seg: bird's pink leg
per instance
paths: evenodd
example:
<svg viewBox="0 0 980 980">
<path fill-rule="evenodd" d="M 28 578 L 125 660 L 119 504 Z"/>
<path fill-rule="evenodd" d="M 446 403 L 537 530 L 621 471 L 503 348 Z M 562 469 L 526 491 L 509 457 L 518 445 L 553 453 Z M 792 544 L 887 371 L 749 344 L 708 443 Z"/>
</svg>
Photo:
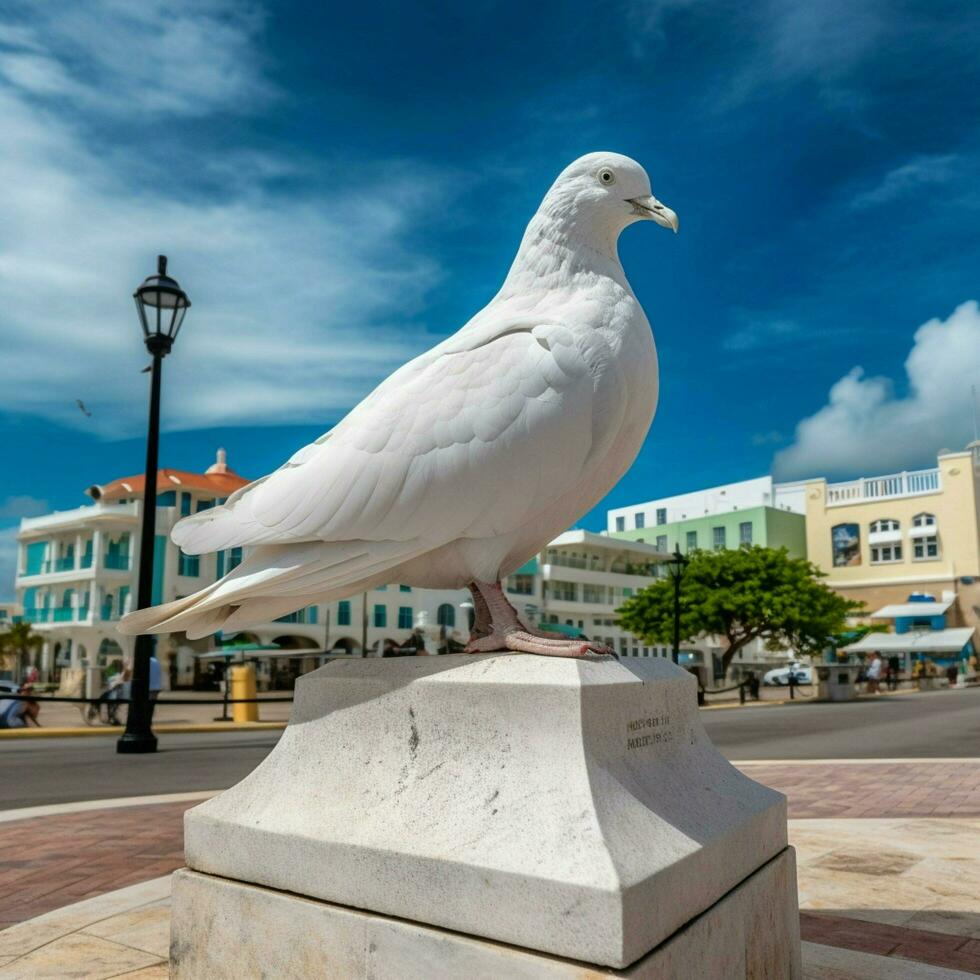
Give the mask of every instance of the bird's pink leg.
<svg viewBox="0 0 980 980">
<path fill-rule="evenodd" d="M 467 653 L 491 652 L 504 650 L 550 656 L 583 657 L 590 653 L 595 653 L 615 656 L 615 652 L 603 644 L 583 640 L 572 640 L 560 634 L 531 630 L 521 621 L 516 611 L 504 594 L 500 583 L 481 583 L 473 582 L 469 587 L 474 599 L 476 619 L 471 639 L 466 648 Z"/>
</svg>

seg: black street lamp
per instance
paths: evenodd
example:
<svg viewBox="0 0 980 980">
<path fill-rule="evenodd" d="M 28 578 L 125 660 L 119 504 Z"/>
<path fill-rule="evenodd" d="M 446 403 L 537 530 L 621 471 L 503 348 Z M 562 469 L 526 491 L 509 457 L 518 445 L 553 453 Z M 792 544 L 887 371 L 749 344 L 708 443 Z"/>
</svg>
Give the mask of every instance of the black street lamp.
<svg viewBox="0 0 980 980">
<path fill-rule="evenodd" d="M 673 582 L 674 588 L 674 625 L 672 658 L 675 665 L 679 662 L 680 628 L 680 599 L 681 583 L 685 568 L 689 561 L 688 557 L 679 551 L 679 545 L 675 544 L 675 549 L 670 560 L 664 563 L 668 569 L 668 573 Z"/>
<path fill-rule="evenodd" d="M 144 485 L 137 601 L 137 609 L 144 609 L 152 604 L 159 437 L 161 374 L 162 359 L 170 352 L 191 302 L 176 281 L 167 275 L 167 257 L 160 255 L 157 274 L 149 276 L 135 291 L 134 296 L 147 350 L 152 355 L 150 401 Z M 127 715 L 126 729 L 117 742 L 117 753 L 145 753 L 157 751 L 157 740 L 151 729 L 152 709 L 149 693 L 150 667 L 154 641 L 151 635 L 140 635 L 136 637 L 131 687 L 131 701 Z"/>
</svg>

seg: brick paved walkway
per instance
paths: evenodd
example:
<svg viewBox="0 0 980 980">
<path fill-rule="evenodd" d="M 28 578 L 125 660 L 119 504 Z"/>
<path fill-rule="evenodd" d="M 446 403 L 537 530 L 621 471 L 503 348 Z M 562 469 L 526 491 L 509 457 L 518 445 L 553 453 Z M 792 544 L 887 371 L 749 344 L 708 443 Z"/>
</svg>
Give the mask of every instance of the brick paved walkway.
<svg viewBox="0 0 980 980">
<path fill-rule="evenodd" d="M 805 941 L 884 956 L 895 957 L 980 975 L 980 940 L 968 937 L 917 929 L 820 912 L 801 911 L 801 938 Z M 901 977 L 901 967 L 896 964 L 895 978 Z"/>
<path fill-rule="evenodd" d="M 169 873 L 183 865 L 183 814 L 195 801 L 92 811 L 0 823 L 0 929 L 74 902 Z"/>
<path fill-rule="evenodd" d="M 791 764 L 746 764 L 740 768 L 751 777 L 788 795 L 790 818 L 863 817 L 963 817 L 980 816 L 980 763 L 965 760 L 953 763 L 920 762 L 908 763 L 795 765 Z"/>
</svg>

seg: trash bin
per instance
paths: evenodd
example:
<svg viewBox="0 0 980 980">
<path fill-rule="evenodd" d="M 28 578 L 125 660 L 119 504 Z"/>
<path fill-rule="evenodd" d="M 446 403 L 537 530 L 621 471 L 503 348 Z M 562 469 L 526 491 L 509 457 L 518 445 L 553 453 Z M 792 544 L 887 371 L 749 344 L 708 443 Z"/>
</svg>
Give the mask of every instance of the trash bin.
<svg viewBox="0 0 980 980">
<path fill-rule="evenodd" d="M 254 665 L 250 664 L 231 666 L 231 699 L 235 701 L 242 698 L 256 698 L 256 685 Z M 249 703 L 245 704 L 233 703 L 232 708 L 233 722 L 259 721 L 258 703 Z"/>
<path fill-rule="evenodd" d="M 818 696 L 819 700 L 838 702 L 854 700 L 857 696 L 857 678 L 860 672 L 860 666 L 856 664 L 831 664 L 817 666 L 818 688 Z"/>
</svg>

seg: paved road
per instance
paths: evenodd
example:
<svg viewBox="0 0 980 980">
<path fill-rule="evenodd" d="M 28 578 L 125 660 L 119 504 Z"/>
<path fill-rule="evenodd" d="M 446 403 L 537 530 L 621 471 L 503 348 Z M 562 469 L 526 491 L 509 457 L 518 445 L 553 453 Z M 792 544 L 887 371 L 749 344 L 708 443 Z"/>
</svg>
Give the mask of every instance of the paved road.
<svg viewBox="0 0 980 980">
<path fill-rule="evenodd" d="M 980 689 L 883 696 L 875 700 L 835 705 L 808 703 L 704 711 L 701 717 L 710 736 L 727 757 L 736 760 L 980 757 Z M 159 753 L 146 756 L 117 756 L 114 737 L 100 738 L 10 740 L 0 743 L 0 809 L 79 800 L 225 788 L 242 778 L 271 750 L 280 733 L 244 733 L 161 735 Z"/>
<path fill-rule="evenodd" d="M 805 703 L 749 709 L 708 710 L 701 713 L 708 734 L 726 756 L 735 760 L 922 758 L 980 757 L 980 687 L 958 691 L 939 690 L 931 692 L 888 695 L 842 704 Z"/>
<path fill-rule="evenodd" d="M 118 755 L 115 750 L 116 736 L 11 740 L 0 743 L 0 809 L 4 809 L 92 799 L 98 799 L 227 788 L 247 775 L 271 750 L 281 733 L 271 732 L 159 735 L 159 752 L 146 755 Z"/>
</svg>

